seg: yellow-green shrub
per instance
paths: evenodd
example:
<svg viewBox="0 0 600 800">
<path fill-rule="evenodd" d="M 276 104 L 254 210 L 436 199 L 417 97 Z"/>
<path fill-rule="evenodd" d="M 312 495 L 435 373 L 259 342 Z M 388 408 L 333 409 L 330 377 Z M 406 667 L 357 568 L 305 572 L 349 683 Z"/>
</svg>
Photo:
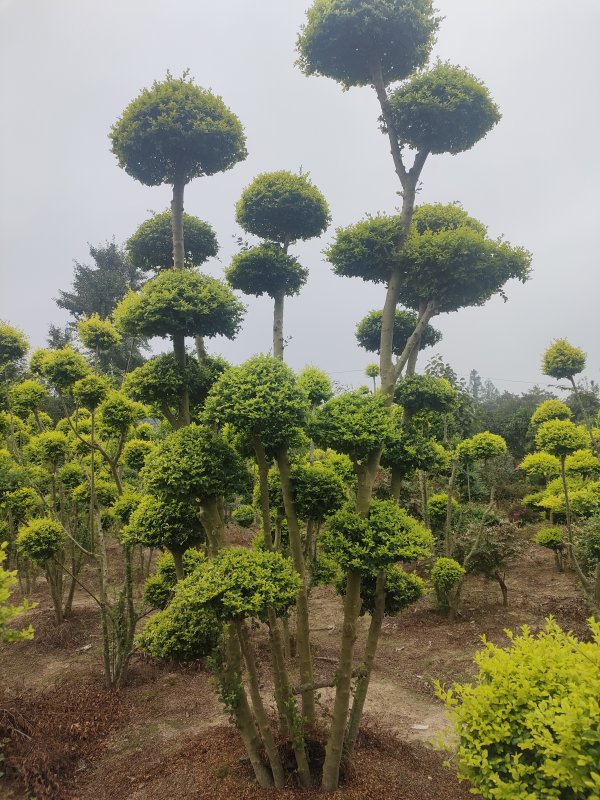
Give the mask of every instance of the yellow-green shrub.
<svg viewBox="0 0 600 800">
<path fill-rule="evenodd" d="M 459 777 L 469 780 L 482 796 L 494 800 L 553 800 L 590 800 L 600 798 L 600 623 L 591 621 L 593 641 L 585 643 L 562 631 L 554 620 L 549 619 L 545 630 L 534 637 L 525 625 L 518 637 L 508 633 L 511 643 L 508 648 L 501 648 L 484 640 L 485 648 L 474 657 L 480 671 L 474 684 L 456 685 L 446 692 L 438 686 L 438 694 L 448 706 L 453 729 L 445 743 L 455 754 Z"/>
</svg>

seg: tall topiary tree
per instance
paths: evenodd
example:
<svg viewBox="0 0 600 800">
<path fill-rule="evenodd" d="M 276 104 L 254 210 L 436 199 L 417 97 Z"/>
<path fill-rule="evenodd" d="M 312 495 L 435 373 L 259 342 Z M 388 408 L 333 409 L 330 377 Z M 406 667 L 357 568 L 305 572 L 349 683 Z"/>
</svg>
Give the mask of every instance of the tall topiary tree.
<svg viewBox="0 0 600 800">
<path fill-rule="evenodd" d="M 236 206 L 236 219 L 245 231 L 266 240 L 262 245 L 243 251 L 235 257 L 226 272 L 227 278 L 235 289 L 257 296 L 267 293 L 274 301 L 273 340 L 273 356 L 283 359 L 284 346 L 283 327 L 284 300 L 286 296 L 297 294 L 306 281 L 308 273 L 293 256 L 288 255 L 289 244 L 297 240 L 306 240 L 320 235 L 326 228 L 330 220 L 328 205 L 322 194 L 306 175 L 297 175 L 287 171 L 260 174 L 244 191 Z"/>
</svg>

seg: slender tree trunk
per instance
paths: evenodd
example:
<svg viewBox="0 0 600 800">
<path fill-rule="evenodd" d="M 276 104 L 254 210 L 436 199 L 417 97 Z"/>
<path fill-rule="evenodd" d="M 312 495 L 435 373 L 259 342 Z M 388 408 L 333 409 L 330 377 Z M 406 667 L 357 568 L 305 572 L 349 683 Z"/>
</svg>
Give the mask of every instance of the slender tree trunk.
<svg viewBox="0 0 600 800">
<path fill-rule="evenodd" d="M 219 502 L 217 497 L 212 497 L 205 501 L 202 505 L 203 514 L 202 521 L 207 537 L 208 549 L 210 556 L 215 556 L 225 544 L 225 526 L 219 508 Z"/>
<path fill-rule="evenodd" d="M 279 752 L 269 723 L 268 716 L 261 697 L 258 673 L 252 645 L 244 621 L 235 623 L 235 627 L 248 673 L 251 700 L 260 733 L 263 740 L 273 775 L 275 788 L 282 788 L 285 784 L 285 775 Z"/>
<path fill-rule="evenodd" d="M 183 334 L 172 334 L 173 349 L 175 358 L 181 370 L 183 381 L 183 387 L 179 399 L 179 417 L 178 422 L 179 426 L 185 426 L 191 424 L 190 406 L 189 389 L 187 385 L 186 355 L 185 346 L 185 339 Z"/>
<path fill-rule="evenodd" d="M 386 574 L 384 570 L 380 570 L 377 576 L 376 584 L 375 605 L 371 618 L 366 644 L 364 661 L 357 680 L 348 728 L 347 728 L 344 748 L 346 758 L 350 759 L 352 755 L 359 729 L 372 671 L 385 612 L 386 585 Z"/>
<path fill-rule="evenodd" d="M 570 502 L 565 470 L 565 461 L 566 455 L 560 456 L 561 476 L 565 500 L 566 520 L 568 535 L 568 549 L 569 557 L 574 567 L 582 586 L 588 595 L 590 594 L 590 585 L 588 580 L 582 570 L 576 555 L 574 545 L 575 545 L 570 508 Z"/>
<path fill-rule="evenodd" d="M 183 563 L 183 552 L 180 550 L 171 550 L 171 554 L 174 562 L 177 581 L 183 580 L 185 576 L 184 568 Z"/>
<path fill-rule="evenodd" d="M 445 527 L 445 555 L 450 558 L 452 556 L 453 548 L 452 523 L 452 502 L 458 464 L 457 460 L 453 460 L 452 467 L 447 492 L 447 505 Z"/>
<path fill-rule="evenodd" d="M 421 498 L 421 508 L 424 525 L 431 530 L 431 524 L 429 512 L 428 480 L 427 473 L 423 470 L 419 470 L 418 473 L 419 483 Z"/>
<path fill-rule="evenodd" d="M 402 471 L 397 466 L 392 466 L 391 475 L 391 493 L 394 500 L 399 503 L 400 499 L 403 475 Z"/>
<path fill-rule="evenodd" d="M 504 577 L 498 570 L 494 570 L 493 576 L 499 584 L 501 589 L 503 600 L 503 605 L 504 607 L 508 606 L 508 594 L 507 587 L 505 582 Z"/>
<path fill-rule="evenodd" d="M 280 292 L 273 296 L 274 304 L 273 331 L 273 353 L 274 357 L 283 360 L 284 356 L 283 317 L 284 319 L 284 300 L 285 296 L 284 292 Z"/>
<path fill-rule="evenodd" d="M 271 530 L 270 503 L 269 497 L 268 480 L 269 465 L 262 440 L 258 433 L 252 432 L 251 436 L 256 458 L 258 469 L 261 513 L 264 539 L 267 550 L 273 550 L 273 544 Z"/>
<path fill-rule="evenodd" d="M 185 179 L 181 178 L 176 178 L 174 182 L 171 205 L 171 216 L 173 243 L 173 267 L 183 269 L 185 258 L 183 219 Z"/>
<path fill-rule="evenodd" d="M 280 474 L 284 506 L 287 519 L 291 554 L 294 565 L 302 580 L 302 585 L 297 596 L 297 612 L 296 631 L 301 684 L 312 687 L 313 681 L 313 674 L 310 643 L 310 636 L 308 610 L 308 599 L 306 585 L 306 573 L 301 543 L 300 530 L 296 513 L 291 484 L 289 457 L 286 449 L 280 449 L 277 454 L 276 458 Z M 314 723 L 315 713 L 314 692 L 313 688 L 306 688 L 302 693 L 302 709 L 309 725 Z"/>
<path fill-rule="evenodd" d="M 223 697 L 234 693 L 236 699 L 228 709 L 232 714 L 243 741 L 258 784 L 264 788 L 273 787 L 273 779 L 260 757 L 261 742 L 241 679 L 241 663 L 240 646 L 232 623 L 227 626 L 226 641 L 226 666 L 223 674 L 219 676 L 223 690 Z"/>
<path fill-rule="evenodd" d="M 353 666 L 352 662 L 354 645 L 356 638 L 356 625 L 360 608 L 360 595 L 361 577 L 359 572 L 352 570 L 347 573 L 346 582 L 346 592 L 344 600 L 344 615 L 340 659 L 336 675 L 336 690 L 331 727 L 326 747 L 325 759 L 323 768 L 322 787 L 325 791 L 333 791 L 338 788 L 340 767 L 343 753 L 344 736 L 346 728 L 351 691 L 351 686 Z"/>
<path fill-rule="evenodd" d="M 582 401 L 580 393 L 573 376 L 569 376 L 569 380 L 571 384 L 583 418 L 585 426 L 589 434 L 592 452 L 600 455 L 600 442 L 597 442 L 594 437 L 592 423 Z"/>
</svg>

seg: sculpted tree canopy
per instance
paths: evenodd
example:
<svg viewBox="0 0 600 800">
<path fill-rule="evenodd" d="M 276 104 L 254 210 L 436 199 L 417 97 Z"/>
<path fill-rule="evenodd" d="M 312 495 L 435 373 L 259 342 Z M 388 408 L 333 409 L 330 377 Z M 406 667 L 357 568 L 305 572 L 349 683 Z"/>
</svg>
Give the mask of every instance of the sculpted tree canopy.
<svg viewBox="0 0 600 800">
<path fill-rule="evenodd" d="M 172 335 L 213 337 L 219 335 L 232 339 L 237 333 L 241 324 L 244 307 L 235 297 L 230 288 L 223 281 L 192 271 L 166 270 L 146 283 L 138 294 L 131 292 L 117 305 L 114 316 L 117 327 L 127 333 L 136 333 L 143 336 L 159 336 L 164 338 Z"/>
<path fill-rule="evenodd" d="M 406 78 L 414 69 L 426 63 L 433 44 L 438 24 L 431 0 L 316 0 L 307 12 L 307 21 L 298 37 L 299 65 L 305 74 L 328 76 L 346 87 L 373 84 L 375 71 L 381 71 L 385 84 Z"/>
<path fill-rule="evenodd" d="M 585 353 L 580 349 L 571 345 L 566 339 L 558 339 L 544 353 L 542 364 L 542 372 L 558 380 L 566 378 L 571 379 L 585 369 L 586 359 Z"/>
<path fill-rule="evenodd" d="M 122 168 L 135 179 L 146 185 L 155 186 L 165 183 L 172 184 L 181 179 L 185 183 L 202 175 L 211 175 L 230 168 L 247 156 L 244 133 L 240 122 L 219 97 L 196 85 L 185 77 L 175 78 L 168 74 L 164 81 L 156 81 L 127 106 L 119 120 L 114 124 L 109 135 L 112 143 L 112 150 Z"/>
<path fill-rule="evenodd" d="M 370 312 L 358 323 L 355 334 L 359 345 L 369 352 L 379 353 L 380 349 L 382 321 L 383 312 L 375 310 Z M 401 355 L 410 336 L 413 332 L 418 320 L 417 313 L 397 308 L 394 319 L 393 352 L 397 357 Z M 433 346 L 442 340 L 442 333 L 428 324 L 424 329 L 419 345 L 419 350 Z"/>
<path fill-rule="evenodd" d="M 173 240 L 171 211 L 167 210 L 154 216 L 142 223 L 126 243 L 126 248 L 131 264 L 144 272 L 160 270 L 173 267 Z M 210 225 L 197 217 L 183 213 L 184 244 L 184 264 L 188 267 L 199 266 L 218 253 L 219 247 L 214 230 Z"/>
<path fill-rule="evenodd" d="M 417 74 L 392 92 L 389 97 L 396 135 L 400 143 L 420 151 L 428 151 L 433 154 L 448 153 L 455 154 L 469 149 L 489 132 L 501 117 L 497 106 L 492 100 L 486 87 L 465 69 L 439 62 L 430 69 Z"/>
<path fill-rule="evenodd" d="M 273 298 L 281 294 L 288 296 L 298 294 L 308 277 L 308 270 L 302 267 L 296 258 L 287 254 L 278 244 L 266 243 L 241 252 L 234 257 L 231 264 L 225 271 L 226 277 L 233 288 L 252 295 L 259 296 L 266 294 Z"/>
<path fill-rule="evenodd" d="M 330 222 L 330 217 L 328 205 L 323 195 L 307 176 L 302 174 L 297 175 L 288 171 L 259 174 L 244 191 L 236 206 L 236 219 L 245 231 L 265 239 L 283 244 L 298 240 L 304 240 L 318 236 L 324 232 Z"/>
</svg>

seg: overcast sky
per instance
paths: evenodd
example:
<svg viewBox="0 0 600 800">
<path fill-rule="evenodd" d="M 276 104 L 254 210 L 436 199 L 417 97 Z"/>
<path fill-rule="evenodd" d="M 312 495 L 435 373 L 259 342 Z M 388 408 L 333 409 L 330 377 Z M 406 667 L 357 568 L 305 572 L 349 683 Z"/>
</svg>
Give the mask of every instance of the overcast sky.
<svg viewBox="0 0 600 800">
<path fill-rule="evenodd" d="M 365 365 L 374 359 L 355 345 L 354 328 L 365 312 L 383 305 L 384 288 L 334 276 L 321 254 L 337 227 L 357 222 L 366 213 L 393 212 L 399 203 L 397 182 L 385 138 L 378 129 L 379 108 L 372 88 L 343 91 L 329 78 L 305 78 L 294 65 L 296 37 L 309 2 L 297 0 L 0 0 L 0 100 L 4 115 L 0 131 L 0 317 L 26 332 L 34 346 L 43 346 L 49 323 L 63 324 L 68 317 L 53 303 L 59 289 L 70 288 L 74 260 L 90 264 L 88 243 L 124 242 L 150 213 L 167 207 L 171 189 L 141 186 L 117 166 L 107 136 L 110 127 L 140 90 L 169 71 L 177 75 L 187 68 L 198 84 L 219 94 L 246 127 L 249 157 L 229 172 L 194 181 L 186 191 L 186 211 L 210 222 L 217 232 L 222 251 L 205 269 L 218 276 L 235 251 L 234 205 L 244 187 L 260 172 L 283 169 L 307 171 L 329 201 L 333 222 L 323 238 L 294 248 L 311 275 L 307 285 L 286 307 L 287 360 L 295 369 L 312 362 L 343 384 L 360 384 Z M 466 210 L 488 226 L 490 233 L 532 250 L 534 272 L 528 285 L 508 284 L 509 303 L 495 298 L 485 306 L 435 318 L 434 324 L 444 332 L 443 343 L 421 355 L 420 369 L 432 352 L 439 352 L 463 377 L 474 368 L 502 389 L 519 392 L 549 380 L 540 375 L 540 356 L 554 338 L 565 337 L 588 353 L 587 377 L 600 381 L 598 231 L 600 160 L 598 144 L 600 52 L 600 1 L 594 0 L 436 0 L 443 20 L 433 55 L 468 68 L 488 85 L 504 116 L 498 126 L 467 154 L 429 157 L 418 202 L 461 202 Z M 236 362 L 271 347 L 271 301 L 250 299 L 243 331 L 235 342 L 212 340 L 209 348 Z"/>
</svg>

